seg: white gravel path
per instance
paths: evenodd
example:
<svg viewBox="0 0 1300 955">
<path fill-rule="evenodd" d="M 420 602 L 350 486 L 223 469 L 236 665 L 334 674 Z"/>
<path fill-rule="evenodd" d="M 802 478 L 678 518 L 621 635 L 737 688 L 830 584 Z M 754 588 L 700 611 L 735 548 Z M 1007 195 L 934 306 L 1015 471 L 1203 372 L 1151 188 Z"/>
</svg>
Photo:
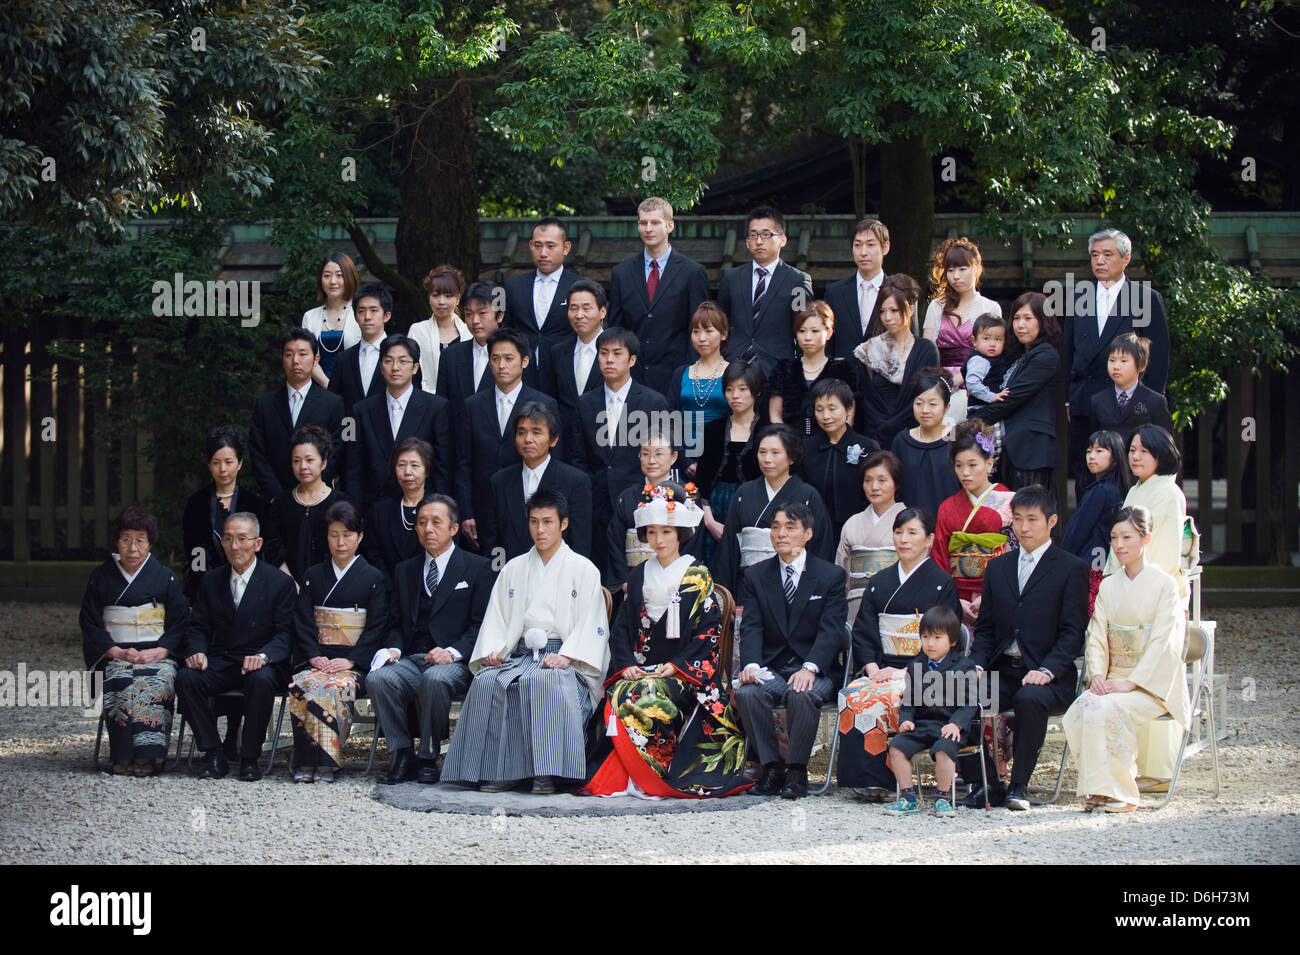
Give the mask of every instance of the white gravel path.
<svg viewBox="0 0 1300 955">
<path fill-rule="evenodd" d="M 283 769 L 260 782 L 203 781 L 178 773 L 144 781 L 92 773 L 89 765 L 96 723 L 72 709 L 32 708 L 0 709 L 0 861 L 14 863 L 322 862 L 387 863 L 425 862 L 520 863 L 659 861 L 773 863 L 811 862 L 1300 863 L 1300 789 L 1297 744 L 1300 608 L 1219 611 L 1219 671 L 1230 673 L 1229 738 L 1220 748 L 1223 797 L 1212 799 L 1208 753 L 1187 761 L 1175 800 L 1166 810 L 1117 816 L 1082 813 L 1072 799 L 1024 813 L 964 811 L 954 819 L 890 818 L 878 809 L 834 795 L 791 802 L 758 802 L 742 811 L 673 813 L 595 818 L 549 818 L 421 813 L 392 808 L 374 800 L 375 781 L 350 772 L 332 786 L 290 784 Z M 81 661 L 75 607 L 8 604 L 0 608 L 0 670 L 78 668 Z M 1055 772 L 1060 742 L 1048 742 L 1035 784 L 1048 787 Z M 362 766 L 368 739 L 349 745 L 349 763 Z M 317 846 L 330 832 L 343 836 L 326 849 Z M 1243 699 L 1243 680 L 1253 681 L 1254 700 Z"/>
</svg>

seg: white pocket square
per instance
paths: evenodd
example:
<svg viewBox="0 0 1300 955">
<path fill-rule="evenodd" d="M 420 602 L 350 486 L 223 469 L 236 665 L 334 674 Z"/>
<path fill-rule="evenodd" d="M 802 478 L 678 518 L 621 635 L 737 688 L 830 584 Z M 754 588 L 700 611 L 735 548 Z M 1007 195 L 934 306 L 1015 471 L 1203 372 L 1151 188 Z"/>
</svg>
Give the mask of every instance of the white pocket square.
<svg viewBox="0 0 1300 955">
<path fill-rule="evenodd" d="M 808 600 L 810 601 L 823 599 L 823 595 L 814 594 L 809 596 Z"/>
<path fill-rule="evenodd" d="M 468 583 L 462 580 L 455 586 L 454 590 L 468 589 Z"/>
</svg>

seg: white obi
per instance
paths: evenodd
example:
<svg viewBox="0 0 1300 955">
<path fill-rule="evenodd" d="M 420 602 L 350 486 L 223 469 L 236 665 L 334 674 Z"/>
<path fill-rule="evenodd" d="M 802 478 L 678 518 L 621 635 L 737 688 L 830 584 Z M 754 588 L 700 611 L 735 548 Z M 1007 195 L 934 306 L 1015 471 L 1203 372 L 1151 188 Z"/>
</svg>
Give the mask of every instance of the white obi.
<svg viewBox="0 0 1300 955">
<path fill-rule="evenodd" d="M 738 536 L 740 556 L 740 566 L 744 568 L 758 563 L 776 555 L 771 542 L 771 532 L 770 528 L 751 527 L 742 528 Z"/>
<path fill-rule="evenodd" d="M 913 657 L 921 651 L 920 638 L 920 614 L 908 614 L 881 613 L 877 616 L 883 654 L 898 657 Z"/>
<path fill-rule="evenodd" d="M 161 638 L 165 630 L 165 608 L 154 603 L 133 606 L 108 605 L 103 608 L 103 624 L 117 645 L 157 642 Z"/>
</svg>

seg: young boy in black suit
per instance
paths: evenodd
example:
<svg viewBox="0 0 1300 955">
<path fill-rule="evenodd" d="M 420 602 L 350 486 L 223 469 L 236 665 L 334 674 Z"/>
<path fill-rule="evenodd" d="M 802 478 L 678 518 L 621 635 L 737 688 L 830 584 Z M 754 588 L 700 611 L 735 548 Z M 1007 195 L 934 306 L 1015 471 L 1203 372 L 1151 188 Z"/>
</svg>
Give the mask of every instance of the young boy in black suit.
<svg viewBox="0 0 1300 955">
<path fill-rule="evenodd" d="M 939 605 L 926 612 L 919 623 L 921 651 L 907 666 L 906 683 L 899 712 L 899 732 L 889 740 L 889 763 L 897 781 L 899 794 L 896 802 L 886 807 L 886 811 L 902 814 L 921 812 L 919 795 L 913 784 L 911 759 L 927 747 L 936 765 L 937 792 L 933 813 L 940 818 L 955 815 L 957 811 L 950 800 L 959 748 L 967 739 L 972 721 L 978 712 L 974 662 L 960 654 L 960 618 L 950 607 Z M 967 674 L 963 677 L 952 677 L 947 674 Z"/>
<path fill-rule="evenodd" d="M 1130 332 L 1115 337 L 1108 358 L 1108 374 L 1115 387 L 1099 391 L 1092 396 L 1090 405 L 1091 417 L 1099 430 L 1111 430 L 1120 433 L 1126 449 L 1137 428 L 1144 424 L 1155 424 L 1174 434 L 1174 426 L 1166 401 L 1161 394 L 1142 384 L 1140 379 L 1147 369 L 1150 353 L 1150 341 Z"/>
</svg>

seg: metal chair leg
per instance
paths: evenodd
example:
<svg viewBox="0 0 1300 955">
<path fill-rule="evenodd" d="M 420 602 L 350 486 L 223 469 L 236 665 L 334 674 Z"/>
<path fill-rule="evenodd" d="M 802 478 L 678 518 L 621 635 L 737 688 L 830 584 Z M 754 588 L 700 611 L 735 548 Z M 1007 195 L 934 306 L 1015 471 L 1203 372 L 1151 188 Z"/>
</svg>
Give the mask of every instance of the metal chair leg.
<svg viewBox="0 0 1300 955">
<path fill-rule="evenodd" d="M 829 752 L 829 759 L 824 781 L 818 789 L 810 791 L 812 795 L 822 795 L 828 792 L 836 766 L 835 762 L 839 740 L 838 719 L 833 727 Z"/>
<path fill-rule="evenodd" d="M 372 735 L 372 743 L 370 749 L 369 757 L 364 775 L 369 776 L 372 771 L 375 760 L 379 738 L 380 738 L 381 730 L 378 713 L 376 709 Z"/>
<path fill-rule="evenodd" d="M 100 759 L 101 743 L 104 731 L 105 723 L 105 714 L 101 712 L 98 723 L 97 733 L 93 757 L 93 767 L 96 772 L 100 771 Z"/>
<path fill-rule="evenodd" d="M 287 693 L 281 696 L 274 734 L 272 741 L 270 756 L 265 774 L 270 775 L 274 770 L 276 756 L 288 697 Z M 290 766 L 292 763 L 292 748 L 289 757 Z"/>
</svg>

